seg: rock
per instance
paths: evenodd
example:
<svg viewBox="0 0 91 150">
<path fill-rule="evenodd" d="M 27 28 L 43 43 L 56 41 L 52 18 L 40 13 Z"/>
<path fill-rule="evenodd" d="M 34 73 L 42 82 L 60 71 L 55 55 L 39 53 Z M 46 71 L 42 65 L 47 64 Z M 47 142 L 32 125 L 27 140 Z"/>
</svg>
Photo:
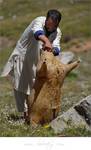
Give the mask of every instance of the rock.
<svg viewBox="0 0 91 150">
<path fill-rule="evenodd" d="M 83 2 L 82 3 L 87 1 L 85 0 L 70 0 L 71 5 L 72 4 L 79 3 Z"/>
<path fill-rule="evenodd" d="M 79 104 L 74 107 L 78 113 L 82 116 L 89 125 L 91 125 L 91 97 L 90 96 L 88 97 L 83 101 L 79 103 Z"/>
<path fill-rule="evenodd" d="M 4 19 L 4 16 L 0 16 L 0 21 Z"/>
<path fill-rule="evenodd" d="M 56 133 L 60 133 L 61 132 L 66 128 L 76 126 L 74 127 L 84 126 L 87 130 L 91 130 L 91 95 L 87 97 L 81 101 L 73 107 L 71 108 L 66 112 L 60 116 L 59 116 L 54 120 L 50 123 L 51 126 Z"/>
<path fill-rule="evenodd" d="M 15 15 L 13 15 L 12 18 L 14 20 L 16 20 L 17 16 Z"/>
<path fill-rule="evenodd" d="M 68 64 L 72 62 L 75 56 L 76 55 L 72 52 L 68 51 L 66 52 L 61 52 L 59 56 L 57 56 L 62 63 L 64 64 Z"/>
<path fill-rule="evenodd" d="M 3 3 L 3 0 L 0 0 L 0 3 Z"/>
</svg>

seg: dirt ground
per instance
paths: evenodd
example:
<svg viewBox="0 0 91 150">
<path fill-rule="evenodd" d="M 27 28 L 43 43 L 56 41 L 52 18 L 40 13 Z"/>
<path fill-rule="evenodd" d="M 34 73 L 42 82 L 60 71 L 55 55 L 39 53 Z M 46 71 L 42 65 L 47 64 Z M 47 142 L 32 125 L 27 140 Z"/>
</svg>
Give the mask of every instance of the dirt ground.
<svg viewBox="0 0 91 150">
<path fill-rule="evenodd" d="M 90 39 L 86 41 L 85 41 L 82 43 L 77 43 L 77 45 L 71 47 L 70 50 L 71 51 L 76 52 L 80 53 L 78 52 L 85 52 L 89 50 L 91 50 L 91 39 Z"/>
</svg>

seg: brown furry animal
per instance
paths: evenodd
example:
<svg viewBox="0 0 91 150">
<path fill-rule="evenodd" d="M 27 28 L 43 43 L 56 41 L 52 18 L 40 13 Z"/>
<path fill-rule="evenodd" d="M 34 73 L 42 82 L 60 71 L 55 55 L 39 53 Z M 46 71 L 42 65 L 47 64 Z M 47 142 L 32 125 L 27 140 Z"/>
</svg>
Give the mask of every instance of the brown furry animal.
<svg viewBox="0 0 91 150">
<path fill-rule="evenodd" d="M 65 64 L 60 63 L 60 62 L 57 57 L 54 56 L 52 52 L 43 51 L 41 55 L 40 61 L 39 62 L 37 68 L 36 78 L 34 86 L 30 96 L 28 98 L 28 121 L 30 120 L 32 124 L 42 124 L 47 123 L 54 119 L 58 114 L 60 109 L 61 103 L 60 104 L 61 93 L 61 89 L 65 76 L 73 69 L 77 66 L 78 66 L 79 62 L 80 61 L 77 61 L 73 63 L 65 65 Z"/>
</svg>

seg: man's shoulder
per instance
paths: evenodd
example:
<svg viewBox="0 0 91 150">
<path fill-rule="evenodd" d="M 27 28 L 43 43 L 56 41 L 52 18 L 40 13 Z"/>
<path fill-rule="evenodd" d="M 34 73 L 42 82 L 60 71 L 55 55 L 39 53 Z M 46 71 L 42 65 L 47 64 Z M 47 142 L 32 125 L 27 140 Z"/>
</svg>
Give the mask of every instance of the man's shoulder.
<svg viewBox="0 0 91 150">
<path fill-rule="evenodd" d="M 33 20 L 36 21 L 45 21 L 46 19 L 46 17 L 44 16 L 41 16 L 37 17 Z"/>
<path fill-rule="evenodd" d="M 62 33 L 60 28 L 58 26 L 57 31 L 57 33 L 61 35 Z"/>
<path fill-rule="evenodd" d="M 60 33 L 61 31 L 61 30 L 58 26 L 57 28 L 57 32 Z"/>
</svg>

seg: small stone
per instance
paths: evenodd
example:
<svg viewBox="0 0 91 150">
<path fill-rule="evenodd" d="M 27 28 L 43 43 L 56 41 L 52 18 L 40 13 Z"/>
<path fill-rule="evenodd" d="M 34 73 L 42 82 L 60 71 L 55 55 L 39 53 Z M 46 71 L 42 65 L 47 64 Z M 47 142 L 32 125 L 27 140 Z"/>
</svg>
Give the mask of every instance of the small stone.
<svg viewBox="0 0 91 150">
<path fill-rule="evenodd" d="M 13 20 L 16 20 L 16 17 L 18 16 L 14 15 L 12 17 Z"/>
<path fill-rule="evenodd" d="M 3 0 L 0 0 L 0 3 L 3 3 Z"/>
<path fill-rule="evenodd" d="M 4 19 L 4 16 L 0 16 L 0 21 Z"/>
</svg>

